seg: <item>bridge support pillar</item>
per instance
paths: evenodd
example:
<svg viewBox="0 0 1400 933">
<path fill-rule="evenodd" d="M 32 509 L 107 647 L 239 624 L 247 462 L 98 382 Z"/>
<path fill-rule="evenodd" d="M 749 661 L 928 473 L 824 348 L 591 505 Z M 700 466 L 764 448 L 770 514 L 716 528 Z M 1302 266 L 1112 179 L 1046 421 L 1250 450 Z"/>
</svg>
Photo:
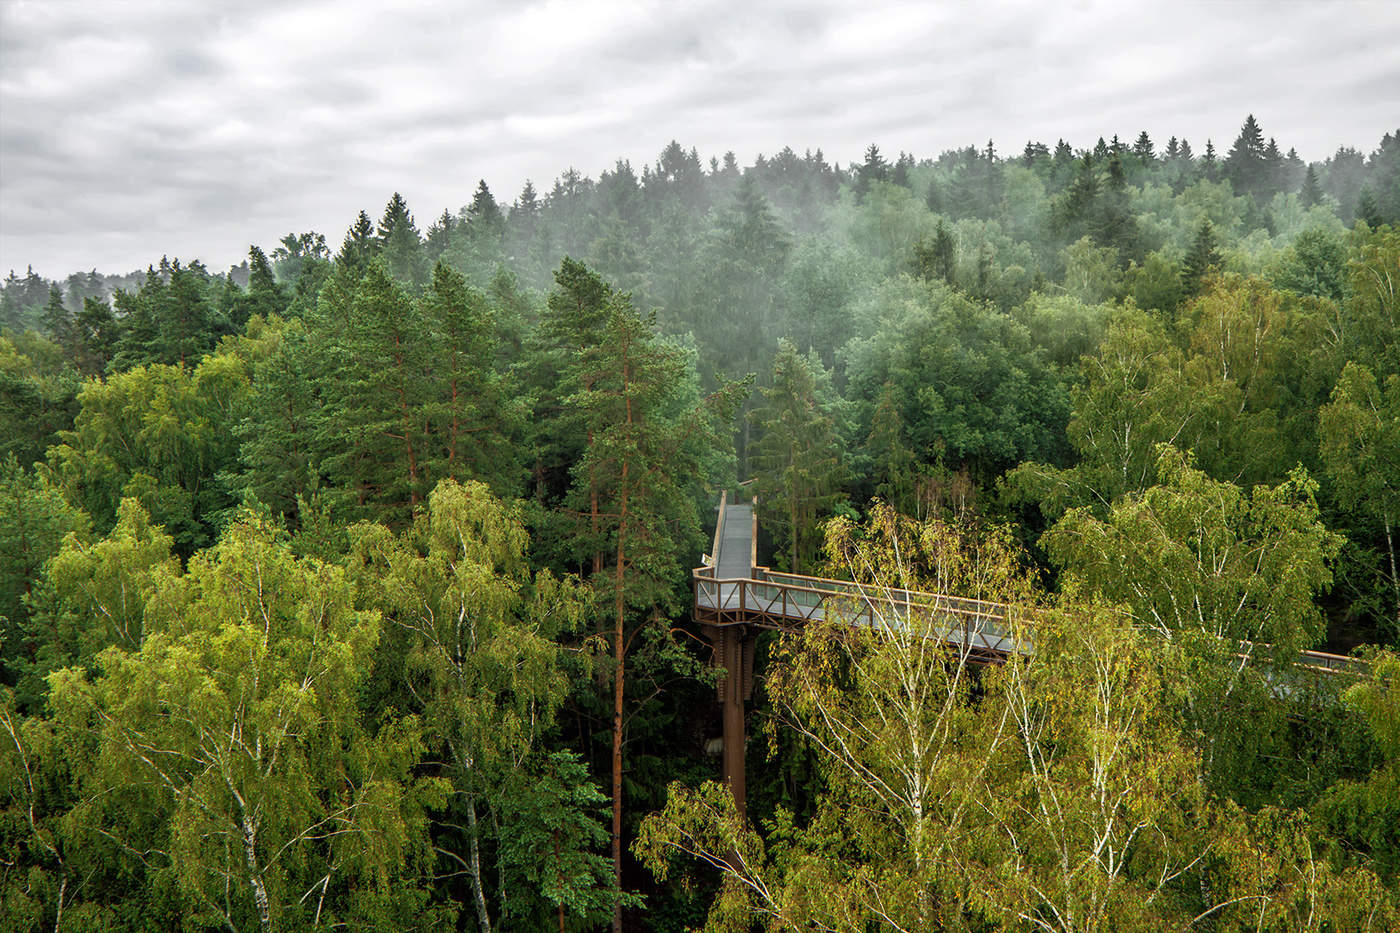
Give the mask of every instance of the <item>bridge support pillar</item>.
<svg viewBox="0 0 1400 933">
<path fill-rule="evenodd" d="M 746 811 L 745 753 L 746 749 L 745 706 L 752 693 L 753 674 L 754 634 L 747 625 L 735 624 L 723 626 L 707 626 L 715 650 L 714 663 L 724 671 L 718 685 L 718 697 L 722 710 L 723 744 L 722 758 L 724 779 L 734 797 L 737 813 L 743 818 Z"/>
</svg>

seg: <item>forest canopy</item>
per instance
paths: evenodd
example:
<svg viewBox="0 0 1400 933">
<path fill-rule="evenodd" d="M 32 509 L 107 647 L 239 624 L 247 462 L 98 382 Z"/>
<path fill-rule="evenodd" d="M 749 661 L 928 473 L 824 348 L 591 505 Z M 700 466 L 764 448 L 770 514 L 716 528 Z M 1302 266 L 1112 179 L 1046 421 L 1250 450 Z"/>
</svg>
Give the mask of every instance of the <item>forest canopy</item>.
<svg viewBox="0 0 1400 933">
<path fill-rule="evenodd" d="M 426 219 L 394 192 L 379 215 L 356 212 L 344 234 L 292 232 L 224 272 L 164 254 L 141 273 L 8 274 L 0 303 L 0 928 L 26 930 L 751 930 L 1395 929 L 1400 919 L 1400 130 L 1309 164 L 1247 117 L 1231 146 L 1177 138 L 966 146 L 929 157 L 870 149 L 847 167 L 786 149 L 745 166 L 671 142 L 652 163 L 560 177 L 500 200 L 483 179 L 465 205 Z M 703 562 L 720 494 L 758 504 L 761 563 L 774 569 L 1007 603 L 1037 649 L 983 666 L 912 627 L 897 635 L 827 623 L 758 637 L 745 814 L 716 780 L 714 658 L 691 615 L 690 570 Z M 1299 669 L 1304 648 L 1358 658 L 1342 675 Z"/>
</svg>

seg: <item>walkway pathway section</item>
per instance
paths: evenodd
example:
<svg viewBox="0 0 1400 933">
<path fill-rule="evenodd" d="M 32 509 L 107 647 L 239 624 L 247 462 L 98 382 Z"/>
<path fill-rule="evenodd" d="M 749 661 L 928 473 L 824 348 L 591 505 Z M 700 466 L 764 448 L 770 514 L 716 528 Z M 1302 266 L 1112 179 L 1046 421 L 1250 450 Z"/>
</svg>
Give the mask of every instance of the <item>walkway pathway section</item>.
<svg viewBox="0 0 1400 933">
<path fill-rule="evenodd" d="M 923 593 L 778 572 L 755 565 L 754 515 L 752 505 L 731 505 L 722 499 L 712 564 L 694 571 L 696 620 L 715 626 L 749 626 L 791 631 L 830 618 L 848 625 L 898 631 L 914 626 L 957 648 L 988 657 L 1033 653 L 1034 648 L 1027 636 L 1014 637 L 1011 619 L 1019 613 L 1014 607 L 934 593 Z M 1296 664 L 1299 671 L 1364 673 L 1367 665 L 1359 659 L 1314 651 L 1302 651 Z M 1242 644 L 1242 660 L 1253 654 L 1253 646 Z"/>
<path fill-rule="evenodd" d="M 726 505 L 721 520 L 718 552 L 715 556 L 716 579 L 747 579 L 752 577 L 754 518 L 752 505 Z"/>
</svg>

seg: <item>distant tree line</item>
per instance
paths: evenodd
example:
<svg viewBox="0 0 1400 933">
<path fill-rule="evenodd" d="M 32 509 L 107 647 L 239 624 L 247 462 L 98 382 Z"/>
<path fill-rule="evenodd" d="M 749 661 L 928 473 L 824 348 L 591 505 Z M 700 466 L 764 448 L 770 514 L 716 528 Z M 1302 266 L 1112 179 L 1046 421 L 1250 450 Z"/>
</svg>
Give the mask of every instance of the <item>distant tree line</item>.
<svg viewBox="0 0 1400 933">
<path fill-rule="evenodd" d="M 167 257 L 137 275 L 9 276 L 0 293 L 0 922 L 5 929 L 693 929 L 1089 929 L 1386 929 L 1400 923 L 1395 652 L 1400 642 L 1400 135 L 1308 165 L 1249 120 L 1225 154 L 1180 139 L 1030 144 L 1017 156 L 986 146 L 832 166 L 820 152 L 708 160 L 674 142 L 640 172 L 624 160 L 592 180 L 574 170 L 503 205 L 481 181 L 468 204 L 423 226 L 397 193 L 377 220 L 360 210 L 340 241 L 296 232 L 224 273 Z M 917 638 L 828 627 L 759 641 L 747 825 L 712 779 L 713 673 L 689 618 L 689 584 L 723 488 L 759 500 L 763 558 L 778 567 L 1023 605 L 1037 653 L 984 671 Z M 1299 674 L 1292 661 L 1307 646 L 1368 657 L 1368 673 L 1347 679 Z"/>
</svg>

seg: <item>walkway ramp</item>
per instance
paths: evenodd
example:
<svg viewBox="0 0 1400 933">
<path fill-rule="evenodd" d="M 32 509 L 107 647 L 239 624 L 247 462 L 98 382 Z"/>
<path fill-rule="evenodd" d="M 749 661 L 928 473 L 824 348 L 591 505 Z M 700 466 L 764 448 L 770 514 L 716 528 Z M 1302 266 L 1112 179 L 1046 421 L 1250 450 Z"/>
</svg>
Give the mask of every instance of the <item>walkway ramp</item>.
<svg viewBox="0 0 1400 933">
<path fill-rule="evenodd" d="M 753 506 L 748 504 L 732 505 L 725 503 L 719 522 L 717 538 L 719 544 L 714 559 L 716 577 L 727 579 L 746 579 L 752 577 L 755 528 Z"/>
<path fill-rule="evenodd" d="M 730 504 L 722 497 L 715 537 L 713 561 L 693 572 L 695 619 L 713 626 L 749 626 L 794 631 L 809 623 L 832 619 L 851 626 L 870 627 L 891 632 L 906 631 L 915 619 L 918 627 L 960 651 L 991 658 L 1033 652 L 1033 646 L 1024 635 L 1018 640 L 1013 634 L 1012 618 L 1026 610 L 998 603 L 778 572 L 756 565 L 756 530 L 753 506 Z M 1301 671 L 1363 673 L 1367 669 L 1364 660 L 1315 651 L 1301 651 L 1296 664 Z M 1242 659 L 1253 653 L 1251 645 L 1241 645 Z"/>
</svg>

